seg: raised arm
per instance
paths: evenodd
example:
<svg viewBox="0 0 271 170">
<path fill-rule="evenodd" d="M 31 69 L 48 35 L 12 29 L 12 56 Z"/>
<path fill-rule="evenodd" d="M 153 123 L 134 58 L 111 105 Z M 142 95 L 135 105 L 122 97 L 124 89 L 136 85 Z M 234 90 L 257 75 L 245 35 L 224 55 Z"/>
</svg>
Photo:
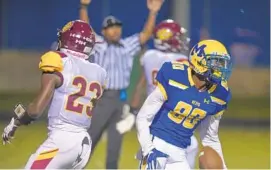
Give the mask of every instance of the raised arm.
<svg viewBox="0 0 271 170">
<path fill-rule="evenodd" d="M 141 103 L 142 95 L 143 95 L 143 91 L 145 91 L 146 83 L 146 79 L 145 75 L 144 64 L 146 56 L 148 53 L 145 48 L 142 51 L 142 55 L 141 53 L 139 61 L 141 68 L 141 74 L 138 82 L 137 83 L 136 87 L 133 94 L 131 102 L 130 107 L 137 112 L 139 107 L 140 107 Z"/>
<path fill-rule="evenodd" d="M 147 6 L 149 10 L 149 15 L 144 27 L 141 33 L 140 34 L 140 42 L 142 45 L 146 43 L 151 37 L 153 32 L 153 30 L 155 26 L 156 18 L 157 14 L 160 9 L 162 5 L 164 0 L 147 0 Z"/>
<path fill-rule="evenodd" d="M 81 3 L 80 6 L 79 17 L 80 15 L 80 20 L 84 21 L 88 23 L 90 23 L 89 21 L 88 12 L 87 8 L 88 6 L 91 2 L 91 0 L 81 0 L 80 3 Z"/>
</svg>

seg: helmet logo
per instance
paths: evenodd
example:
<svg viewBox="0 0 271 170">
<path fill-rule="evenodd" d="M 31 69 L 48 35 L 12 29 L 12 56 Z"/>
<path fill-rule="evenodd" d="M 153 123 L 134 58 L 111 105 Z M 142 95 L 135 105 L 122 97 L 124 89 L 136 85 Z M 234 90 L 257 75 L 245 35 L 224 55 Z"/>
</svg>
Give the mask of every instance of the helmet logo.
<svg viewBox="0 0 271 170">
<path fill-rule="evenodd" d="M 198 47 L 198 44 L 196 44 L 192 50 L 191 53 L 191 55 L 194 55 L 194 53 L 197 53 L 197 56 L 201 57 L 205 56 L 205 51 L 204 50 L 206 47 L 206 45 L 204 44 Z"/>
<path fill-rule="evenodd" d="M 68 30 L 73 26 L 73 22 L 71 22 L 73 21 L 69 22 L 62 28 L 62 32 L 66 32 Z"/>
<path fill-rule="evenodd" d="M 163 41 L 167 40 L 173 36 L 173 33 L 168 29 L 164 28 L 157 31 L 157 37 L 158 39 Z"/>
</svg>

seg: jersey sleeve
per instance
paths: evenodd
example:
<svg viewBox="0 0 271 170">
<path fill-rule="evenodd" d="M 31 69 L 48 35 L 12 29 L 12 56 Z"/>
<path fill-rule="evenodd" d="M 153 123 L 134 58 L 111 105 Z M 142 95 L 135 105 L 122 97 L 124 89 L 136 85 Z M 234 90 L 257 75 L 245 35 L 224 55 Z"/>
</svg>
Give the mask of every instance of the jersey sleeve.
<svg viewBox="0 0 271 170">
<path fill-rule="evenodd" d="M 159 90 L 157 86 L 152 93 L 148 96 L 140 110 L 137 115 L 136 121 L 137 135 L 137 136 L 143 152 L 143 156 L 146 156 L 154 147 L 152 140 L 152 136 L 150 132 L 150 128 L 149 128 L 155 116 L 156 115 L 163 104 L 164 102 L 164 97 L 160 90 Z"/>
<path fill-rule="evenodd" d="M 172 67 L 171 64 L 171 62 L 165 62 L 162 66 L 160 70 L 158 72 L 156 77 L 157 83 L 158 81 L 157 88 L 158 86 L 163 95 L 166 100 L 168 99 L 168 84 L 170 71 Z"/>
<path fill-rule="evenodd" d="M 43 55 L 42 55 L 39 65 L 39 69 L 43 71 L 44 72 L 61 72 L 63 69 L 63 63 L 61 54 L 60 54 L 56 52 L 51 51 L 49 52 L 48 52 Z"/>
<path fill-rule="evenodd" d="M 124 40 L 123 38 L 123 43 L 129 56 L 134 57 L 141 49 L 140 38 L 140 34 L 138 33 L 135 34 L 125 38 Z"/>
</svg>

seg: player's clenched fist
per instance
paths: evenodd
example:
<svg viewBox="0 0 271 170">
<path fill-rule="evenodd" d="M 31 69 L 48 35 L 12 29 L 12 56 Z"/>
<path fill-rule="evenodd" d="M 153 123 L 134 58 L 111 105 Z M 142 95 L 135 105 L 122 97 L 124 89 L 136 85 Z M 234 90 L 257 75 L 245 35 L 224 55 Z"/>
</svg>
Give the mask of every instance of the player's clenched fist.
<svg viewBox="0 0 271 170">
<path fill-rule="evenodd" d="M 164 1 L 165 0 L 147 0 L 147 5 L 148 9 L 152 12 L 156 12 L 155 13 L 159 11 Z"/>
</svg>

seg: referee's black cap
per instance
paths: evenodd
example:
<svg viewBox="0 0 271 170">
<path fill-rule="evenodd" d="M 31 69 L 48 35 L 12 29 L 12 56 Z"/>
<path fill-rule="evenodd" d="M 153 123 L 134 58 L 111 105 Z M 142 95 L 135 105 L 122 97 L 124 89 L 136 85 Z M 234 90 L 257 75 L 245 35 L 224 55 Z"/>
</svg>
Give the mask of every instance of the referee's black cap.
<svg viewBox="0 0 271 170">
<path fill-rule="evenodd" d="M 113 16 L 108 16 L 104 19 L 102 27 L 104 28 L 102 29 L 105 29 L 112 26 L 117 26 L 115 25 L 120 26 L 122 26 L 122 22 L 120 20 Z"/>
</svg>

